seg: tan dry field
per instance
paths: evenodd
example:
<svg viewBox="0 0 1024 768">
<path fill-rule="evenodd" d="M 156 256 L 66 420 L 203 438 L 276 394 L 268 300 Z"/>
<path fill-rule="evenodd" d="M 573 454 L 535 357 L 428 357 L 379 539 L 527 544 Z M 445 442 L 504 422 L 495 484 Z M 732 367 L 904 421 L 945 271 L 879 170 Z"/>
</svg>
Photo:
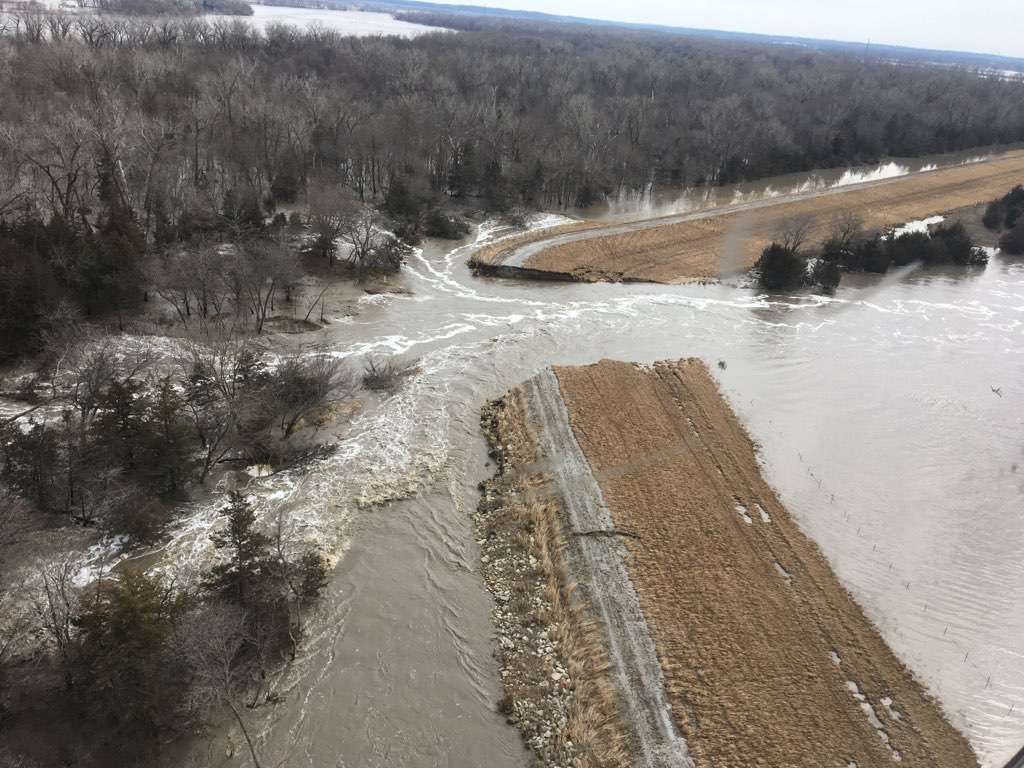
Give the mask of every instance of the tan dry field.
<svg viewBox="0 0 1024 768">
<path fill-rule="evenodd" d="M 608 360 L 588 367 L 555 369 L 578 442 L 591 466 L 617 528 L 639 537 L 626 539 L 630 557 L 628 569 L 656 647 L 676 725 L 686 739 L 696 767 L 737 768 L 749 766 L 871 768 L 898 764 L 931 768 L 977 766 L 976 758 L 963 736 L 950 725 L 937 704 L 896 657 L 834 574 L 816 545 L 800 531 L 760 473 L 752 443 L 701 361 L 691 360 L 645 368 Z"/>
<path fill-rule="evenodd" d="M 881 230 L 999 197 L 1024 180 L 1024 151 L 1014 151 L 986 161 L 877 182 L 851 186 L 801 198 L 750 206 L 738 211 L 694 215 L 684 221 L 608 235 L 592 234 L 597 227 L 588 224 L 577 228 L 588 230 L 579 240 L 557 244 L 534 254 L 522 265 L 527 269 L 591 279 L 627 280 L 670 283 L 715 278 L 744 271 L 753 267 L 762 250 L 792 220 L 805 219 L 810 223 L 809 242 L 825 240 L 835 218 L 849 213 L 858 216 L 868 230 Z M 491 258 L 509 250 L 510 242 L 484 256 Z M 537 243 L 539 233 L 534 233 L 526 240 Z M 571 225 L 558 233 L 572 231 Z"/>
</svg>

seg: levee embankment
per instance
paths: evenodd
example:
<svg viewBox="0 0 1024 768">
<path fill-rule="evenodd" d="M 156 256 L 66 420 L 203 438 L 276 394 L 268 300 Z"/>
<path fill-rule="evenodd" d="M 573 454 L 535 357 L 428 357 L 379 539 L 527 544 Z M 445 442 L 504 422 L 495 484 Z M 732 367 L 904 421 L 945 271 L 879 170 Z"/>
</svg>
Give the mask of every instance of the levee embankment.
<svg viewBox="0 0 1024 768">
<path fill-rule="evenodd" d="M 553 625 L 561 647 L 581 627 L 596 666 L 577 666 L 570 688 L 588 682 L 601 690 L 606 714 L 604 737 L 621 747 L 615 761 L 588 764 L 731 766 L 907 766 L 967 768 L 978 764 L 965 738 L 950 725 L 938 704 L 894 654 L 838 580 L 813 541 L 804 535 L 760 474 L 754 447 L 702 362 L 690 360 L 645 367 L 615 362 L 545 371 L 491 407 L 485 420 L 501 469 L 482 505 L 492 524 L 517 503 L 534 509 L 528 541 L 536 540 L 542 527 L 558 530 L 558 545 L 549 550 L 549 578 L 574 618 L 569 624 L 553 622 L 553 612 L 499 599 L 499 625 L 522 608 L 541 626 Z M 504 678 L 515 708 L 517 690 L 503 639 Z"/>
<path fill-rule="evenodd" d="M 553 371 L 548 369 L 484 410 L 483 424 L 500 469 L 495 479 L 485 484 L 477 518 L 484 576 L 496 600 L 495 621 L 499 636 L 498 653 L 507 695 L 499 707 L 515 722 L 543 765 L 672 767 L 691 766 L 685 744 L 673 724 L 657 655 L 625 567 L 625 551 L 572 431 Z"/>
<path fill-rule="evenodd" d="M 1014 151 L 983 161 L 879 181 L 802 194 L 765 199 L 699 212 L 632 222 L 607 224 L 582 223 L 508 239 L 483 248 L 470 262 L 481 271 L 502 276 L 536 277 L 545 273 L 561 279 L 659 282 L 668 283 L 713 279 L 751 269 L 765 246 L 793 220 L 808 221 L 808 242 L 824 240 L 837 217 L 854 215 L 870 230 L 879 230 L 997 198 L 1024 181 L 1024 151 Z"/>
</svg>

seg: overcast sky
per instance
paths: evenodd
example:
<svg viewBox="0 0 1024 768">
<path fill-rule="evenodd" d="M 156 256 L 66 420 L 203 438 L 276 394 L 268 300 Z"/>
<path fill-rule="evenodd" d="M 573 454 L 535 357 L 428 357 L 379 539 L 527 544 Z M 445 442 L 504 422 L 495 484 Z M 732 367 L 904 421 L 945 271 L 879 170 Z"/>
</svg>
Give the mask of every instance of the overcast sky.
<svg viewBox="0 0 1024 768">
<path fill-rule="evenodd" d="M 924 48 L 979 52 L 1024 57 L 1024 0 L 625 0 L 462 0 L 477 5 L 538 11 L 612 20 L 864 42 L 868 41 Z"/>
</svg>

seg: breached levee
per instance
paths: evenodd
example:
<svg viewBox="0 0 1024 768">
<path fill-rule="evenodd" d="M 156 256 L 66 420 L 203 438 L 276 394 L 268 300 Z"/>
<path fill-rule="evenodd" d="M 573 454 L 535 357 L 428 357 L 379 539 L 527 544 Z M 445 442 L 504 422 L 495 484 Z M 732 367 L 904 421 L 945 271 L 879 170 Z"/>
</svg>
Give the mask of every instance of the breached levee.
<svg viewBox="0 0 1024 768">
<path fill-rule="evenodd" d="M 764 247 L 792 220 L 808 221 L 807 243 L 824 241 L 837 217 L 854 214 L 868 230 L 879 230 L 1001 197 L 1015 185 L 1024 182 L 1024 151 L 1013 151 L 982 161 L 879 180 L 778 197 L 770 197 L 708 210 L 630 222 L 580 222 L 543 232 L 533 232 L 483 247 L 469 261 L 478 273 L 509 277 L 591 281 L 676 283 L 712 279 L 744 272 L 753 267 Z"/>
<path fill-rule="evenodd" d="M 507 696 L 501 705 L 545 765 L 670 766 L 918 766 L 960 768 L 978 765 L 973 751 L 910 671 L 899 661 L 834 574 L 815 544 L 801 532 L 760 474 L 754 447 L 701 361 L 688 360 L 645 367 L 608 360 L 588 367 L 548 369 L 485 409 L 484 424 L 500 471 L 485 487 L 478 519 L 485 577 L 495 595 L 500 659 Z"/>
</svg>

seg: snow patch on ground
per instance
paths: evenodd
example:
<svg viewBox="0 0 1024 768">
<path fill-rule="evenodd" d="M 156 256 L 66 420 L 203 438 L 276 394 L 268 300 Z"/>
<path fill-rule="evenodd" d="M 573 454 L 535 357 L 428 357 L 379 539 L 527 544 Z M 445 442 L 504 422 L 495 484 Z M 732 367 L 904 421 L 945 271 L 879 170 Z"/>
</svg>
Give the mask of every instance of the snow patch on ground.
<svg viewBox="0 0 1024 768">
<path fill-rule="evenodd" d="M 880 702 L 892 719 L 898 721 L 900 720 L 902 716 L 900 712 L 894 707 L 892 698 L 887 696 L 882 698 Z"/>
<path fill-rule="evenodd" d="M 741 503 L 737 502 L 735 506 L 735 510 L 740 517 L 749 525 L 753 525 L 753 520 L 750 515 L 746 507 Z"/>
<path fill-rule="evenodd" d="M 890 738 L 877 714 L 875 709 L 866 696 L 860 690 L 856 682 L 848 680 L 845 685 L 854 698 L 872 726 L 875 729 L 883 743 L 889 748 L 892 759 L 896 762 L 900 762 L 902 758 L 901 754 L 890 745 Z"/>
<path fill-rule="evenodd" d="M 927 233 L 930 226 L 936 225 L 942 223 L 945 219 L 942 215 L 937 215 L 921 220 L 911 221 L 904 225 L 893 230 L 892 237 L 898 237 L 905 234 L 914 233 Z"/>
<path fill-rule="evenodd" d="M 779 562 L 775 561 L 774 566 L 779 575 L 783 577 L 789 584 L 792 580 L 792 576 Z"/>
</svg>

